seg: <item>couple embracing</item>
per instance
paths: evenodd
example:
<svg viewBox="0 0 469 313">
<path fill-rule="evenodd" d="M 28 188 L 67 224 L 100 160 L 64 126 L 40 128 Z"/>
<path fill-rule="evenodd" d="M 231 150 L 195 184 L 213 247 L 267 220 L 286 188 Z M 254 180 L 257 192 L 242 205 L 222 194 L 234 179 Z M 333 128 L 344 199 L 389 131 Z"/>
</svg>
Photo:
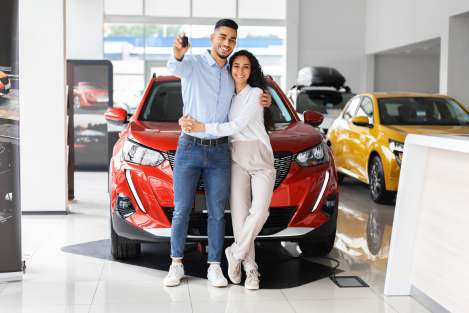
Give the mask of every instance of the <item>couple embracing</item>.
<svg viewBox="0 0 469 313">
<path fill-rule="evenodd" d="M 201 55 L 186 55 L 189 47 L 183 44 L 183 36 L 177 36 L 173 46 L 173 53 L 168 62 L 168 68 L 171 73 L 181 78 L 184 116 L 179 120 L 182 130 L 176 153 L 174 168 L 174 199 L 175 207 L 172 221 L 171 240 L 171 254 L 172 262 L 164 282 L 166 286 L 178 286 L 184 275 L 183 259 L 190 215 L 199 179 L 203 179 L 208 212 L 208 280 L 213 287 L 225 287 L 228 283 L 220 266 L 224 244 L 224 209 L 229 198 L 235 242 L 224 250 L 228 263 L 228 275 L 232 283 L 240 284 L 243 269 L 246 274 L 245 288 L 250 289 L 259 289 L 259 274 L 256 262 L 254 241 L 267 219 L 275 180 L 275 172 L 273 154 L 267 130 L 271 123 L 270 114 L 263 108 L 270 106 L 272 100 L 270 95 L 264 92 L 266 84 L 259 62 L 250 52 L 243 50 L 236 52 L 229 58 L 236 45 L 238 25 L 233 20 L 223 19 L 217 22 L 210 37 L 212 48 Z"/>
</svg>

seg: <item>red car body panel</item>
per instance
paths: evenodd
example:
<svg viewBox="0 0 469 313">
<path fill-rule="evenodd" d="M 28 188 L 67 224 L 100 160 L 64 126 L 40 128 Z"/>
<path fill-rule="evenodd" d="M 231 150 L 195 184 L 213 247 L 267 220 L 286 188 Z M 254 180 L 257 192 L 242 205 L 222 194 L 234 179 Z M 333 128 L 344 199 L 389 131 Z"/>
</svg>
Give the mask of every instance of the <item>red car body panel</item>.
<svg viewBox="0 0 469 313">
<path fill-rule="evenodd" d="M 179 80 L 175 77 L 168 76 L 155 78 L 150 82 L 134 115 L 130 118 L 128 126 L 120 133 L 119 138 L 114 147 L 110 167 L 110 184 L 111 212 L 116 214 L 117 196 L 124 195 L 130 198 L 136 212 L 124 220 L 139 229 L 154 229 L 171 227 L 171 223 L 163 208 L 174 208 L 174 202 L 172 168 L 170 163 L 167 159 L 158 166 L 147 166 L 129 163 L 121 159 L 121 149 L 124 142 L 130 139 L 142 145 L 162 152 L 176 151 L 180 129 L 176 122 L 143 122 L 138 119 L 153 85 L 163 82 Z M 329 196 L 333 196 L 338 204 L 338 181 L 334 163 L 331 153 L 328 149 L 329 161 L 321 165 L 309 167 L 301 167 L 293 158 L 288 173 L 282 182 L 274 191 L 270 206 L 271 210 L 287 207 L 295 210 L 287 227 L 305 227 L 315 229 L 335 218 L 321 209 Z M 269 132 L 273 151 L 291 152 L 295 154 L 311 148 L 322 142 L 322 137 L 317 129 L 301 122 L 289 101 L 275 82 L 269 79 L 269 83 L 277 92 L 288 109 L 292 118 L 292 123 L 278 125 L 275 131 Z M 126 176 L 126 171 L 130 171 L 130 175 L 134 188 L 133 192 Z M 311 210 L 318 200 L 322 190 L 323 194 L 317 205 L 317 209 L 313 213 Z M 327 174 L 328 178 L 327 186 L 323 186 Z M 135 198 L 135 192 L 141 203 Z"/>
</svg>

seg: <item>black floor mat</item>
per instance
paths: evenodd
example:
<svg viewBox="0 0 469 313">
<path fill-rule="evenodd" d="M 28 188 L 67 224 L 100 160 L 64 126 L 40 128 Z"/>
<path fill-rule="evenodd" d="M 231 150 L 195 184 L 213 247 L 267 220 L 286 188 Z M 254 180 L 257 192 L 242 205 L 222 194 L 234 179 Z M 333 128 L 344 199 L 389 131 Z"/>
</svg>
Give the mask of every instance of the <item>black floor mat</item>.
<svg viewBox="0 0 469 313">
<path fill-rule="evenodd" d="M 279 244 L 261 244 L 256 246 L 257 261 L 261 275 L 261 283 L 260 287 L 263 289 L 280 289 L 296 287 L 308 283 L 327 277 L 332 274 L 333 268 L 314 262 L 308 258 L 296 257 L 286 249 Z M 169 244 L 163 243 L 158 244 L 142 244 L 142 252 L 139 257 L 118 262 L 160 270 L 167 271 L 170 263 L 169 255 L 170 251 Z M 100 240 L 62 247 L 62 251 L 96 258 L 112 260 L 110 253 L 110 240 Z M 185 254 L 184 266 L 186 275 L 202 278 L 206 278 L 207 264 L 207 259 L 206 254 L 198 252 L 196 245 L 188 245 Z M 226 260 L 222 260 L 222 266 L 226 274 Z M 340 272 L 340 270 L 336 270 L 336 274 Z"/>
</svg>

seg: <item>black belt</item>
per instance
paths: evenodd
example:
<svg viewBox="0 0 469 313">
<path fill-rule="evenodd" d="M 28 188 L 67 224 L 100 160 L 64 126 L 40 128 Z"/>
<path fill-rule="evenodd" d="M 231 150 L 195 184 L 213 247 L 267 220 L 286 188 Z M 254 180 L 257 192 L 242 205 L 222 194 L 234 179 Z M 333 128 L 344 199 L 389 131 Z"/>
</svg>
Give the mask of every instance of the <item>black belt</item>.
<svg viewBox="0 0 469 313">
<path fill-rule="evenodd" d="M 183 138 L 191 142 L 202 145 L 209 146 L 214 146 L 219 144 L 228 143 L 228 137 L 223 137 L 215 139 L 204 139 L 192 136 L 189 135 L 184 133 L 184 134 L 181 135 Z"/>
</svg>

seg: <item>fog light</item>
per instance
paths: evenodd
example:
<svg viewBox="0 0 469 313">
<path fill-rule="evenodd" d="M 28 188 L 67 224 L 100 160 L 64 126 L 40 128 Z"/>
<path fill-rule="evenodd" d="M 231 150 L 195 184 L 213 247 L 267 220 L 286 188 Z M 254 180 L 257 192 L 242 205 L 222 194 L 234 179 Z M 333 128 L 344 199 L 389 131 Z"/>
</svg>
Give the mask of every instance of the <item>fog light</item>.
<svg viewBox="0 0 469 313">
<path fill-rule="evenodd" d="M 120 215 L 124 218 L 126 218 L 134 214 L 135 213 L 135 209 L 134 209 L 132 204 L 130 198 L 121 194 L 120 193 L 117 199 L 117 206 L 116 208 L 119 214 Z"/>
</svg>

